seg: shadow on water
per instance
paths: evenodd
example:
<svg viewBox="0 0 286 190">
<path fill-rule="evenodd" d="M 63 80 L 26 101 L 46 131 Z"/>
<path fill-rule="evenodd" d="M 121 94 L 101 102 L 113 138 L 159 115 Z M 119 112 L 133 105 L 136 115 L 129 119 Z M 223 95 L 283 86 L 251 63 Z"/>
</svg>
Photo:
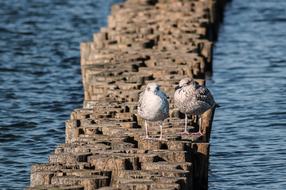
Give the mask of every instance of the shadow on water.
<svg viewBox="0 0 286 190">
<path fill-rule="evenodd" d="M 112 4 L 120 1 L 118 0 L 77 1 L 41 0 L 22 1 L 11 0 L 7 1 L 0 1 L 0 124 L 0 189 L 22 189 L 28 185 L 31 163 L 47 162 L 47 157 L 58 144 L 64 142 L 65 136 L 64 132 L 65 128 L 64 121 L 68 119 L 72 110 L 82 105 L 83 97 L 83 92 L 81 83 L 79 46 L 82 41 L 90 41 L 93 33 L 106 24 L 106 19 Z"/>
<path fill-rule="evenodd" d="M 270 189 L 275 190 L 286 189 L 286 149 L 284 145 L 286 137 L 286 70 L 286 31 L 286 1 L 281 0 L 267 1 L 254 0 L 250 1 L 233 0 L 226 9 L 224 21 L 220 29 L 220 35 L 214 51 L 214 67 L 213 82 L 209 82 L 208 86 L 213 92 L 217 101 L 222 107 L 216 110 L 216 115 L 214 120 L 211 143 L 209 186 L 210 190 Z"/>
</svg>

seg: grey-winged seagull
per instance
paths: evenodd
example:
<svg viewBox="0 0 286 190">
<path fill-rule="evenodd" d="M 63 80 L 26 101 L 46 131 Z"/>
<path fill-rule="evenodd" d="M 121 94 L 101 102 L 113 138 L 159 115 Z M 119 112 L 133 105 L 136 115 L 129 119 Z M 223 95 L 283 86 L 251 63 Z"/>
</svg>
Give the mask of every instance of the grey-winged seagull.
<svg viewBox="0 0 286 190">
<path fill-rule="evenodd" d="M 138 104 L 138 113 L 145 121 L 145 125 L 146 139 L 150 139 L 148 135 L 148 125 L 147 121 L 154 122 L 160 122 L 160 136 L 159 140 L 163 140 L 162 133 L 162 124 L 164 120 L 168 117 L 169 113 L 169 105 L 167 97 L 164 92 L 161 91 L 159 85 L 155 83 L 148 83 L 144 91 L 140 95 L 139 101 Z"/>
<path fill-rule="evenodd" d="M 216 105 L 216 104 L 212 95 L 209 90 L 205 87 L 198 84 L 197 82 L 190 78 L 184 78 L 179 82 L 179 86 L 175 88 L 177 89 L 176 90 L 174 94 L 174 99 L 175 105 L 179 110 L 181 112 L 185 114 L 185 126 L 183 134 L 190 134 L 187 130 L 187 123 L 188 119 L 187 114 L 189 114 L 199 116 L 209 109 Z M 199 135 L 202 135 L 200 129 L 199 130 Z M 198 133 L 194 133 L 192 134 L 196 134 Z"/>
</svg>

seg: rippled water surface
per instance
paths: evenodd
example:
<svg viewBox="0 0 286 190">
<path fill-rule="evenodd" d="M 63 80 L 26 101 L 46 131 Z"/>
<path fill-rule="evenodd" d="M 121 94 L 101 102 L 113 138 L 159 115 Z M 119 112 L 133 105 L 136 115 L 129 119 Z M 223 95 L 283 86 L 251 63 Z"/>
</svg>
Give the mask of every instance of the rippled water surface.
<svg viewBox="0 0 286 190">
<path fill-rule="evenodd" d="M 220 34 L 214 53 L 214 82 L 208 84 L 222 107 L 217 110 L 212 133 L 211 146 L 210 168 L 209 189 L 214 190 L 259 190 L 263 189 L 280 190 L 286 189 L 286 66 L 286 1 L 282 0 L 233 0 L 226 9 L 224 22 L 221 27 Z"/>
<path fill-rule="evenodd" d="M 74 0 L 65 1 L 61 0 L 0 0 L 0 7 L 0 189 L 22 189 L 29 184 L 30 167 L 32 163 L 47 162 L 47 157 L 58 144 L 64 142 L 64 121 L 68 119 L 72 110 L 82 105 L 83 98 L 79 62 L 79 46 L 80 42 L 91 40 L 93 32 L 97 31 L 100 27 L 106 24 L 106 20 L 111 4 L 120 0 L 86 0 L 82 1 Z"/>
<path fill-rule="evenodd" d="M 30 167 L 32 163 L 47 162 L 47 156 L 58 144 L 64 142 L 64 123 L 73 109 L 81 106 L 83 98 L 79 63 L 79 43 L 91 39 L 92 33 L 98 30 L 100 26 L 105 25 L 110 5 L 118 0 L 87 0 L 83 1 L 71 0 L 67 1 L 55 0 L 10 0 L 0 2 L 0 181 L 0 189 L 22 189 L 28 184 Z M 211 190 L 264 189 L 281 190 L 286 189 L 286 50 L 286 1 L 282 0 L 233 0 L 226 9 L 224 22 L 221 27 L 220 34 L 214 53 L 214 71 L 213 82 L 209 82 L 209 86 L 221 106 L 216 113 L 212 135 L 211 144 L 210 171 L 209 186 Z"/>
</svg>

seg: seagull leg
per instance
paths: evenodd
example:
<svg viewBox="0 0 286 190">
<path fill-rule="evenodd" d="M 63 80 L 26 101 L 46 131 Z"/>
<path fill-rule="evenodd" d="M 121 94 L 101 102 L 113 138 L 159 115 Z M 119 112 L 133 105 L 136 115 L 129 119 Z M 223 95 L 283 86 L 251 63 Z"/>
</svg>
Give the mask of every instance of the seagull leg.
<svg viewBox="0 0 286 190">
<path fill-rule="evenodd" d="M 146 120 L 145 121 L 145 132 L 146 134 L 145 139 L 149 139 L 148 132 L 148 124 Z"/>
<path fill-rule="evenodd" d="M 200 116 L 195 116 L 198 117 L 199 128 L 198 132 L 191 133 L 191 135 L 195 136 L 199 136 L 199 137 L 204 135 L 201 133 L 202 120 Z"/>
<path fill-rule="evenodd" d="M 187 132 L 187 128 L 188 118 L 186 113 L 185 116 L 185 125 L 184 132 L 182 133 L 187 134 L 189 134 L 188 130 Z"/>
<path fill-rule="evenodd" d="M 185 120 L 184 131 L 182 132 L 177 133 L 180 135 L 189 135 L 190 134 L 187 129 L 188 117 L 186 113 L 185 115 Z"/>
<path fill-rule="evenodd" d="M 166 141 L 166 139 L 163 139 L 163 125 L 161 121 L 160 124 L 160 136 L 159 140 L 162 141 Z"/>
<path fill-rule="evenodd" d="M 160 140 L 162 140 L 162 123 L 160 123 Z"/>
</svg>

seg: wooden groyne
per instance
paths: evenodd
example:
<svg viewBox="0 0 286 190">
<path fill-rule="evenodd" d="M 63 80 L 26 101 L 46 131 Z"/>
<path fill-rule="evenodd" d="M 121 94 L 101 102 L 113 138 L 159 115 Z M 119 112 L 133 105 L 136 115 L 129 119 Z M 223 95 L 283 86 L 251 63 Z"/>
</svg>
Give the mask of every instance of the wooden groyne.
<svg viewBox="0 0 286 190">
<path fill-rule="evenodd" d="M 187 76 L 195 78 L 199 83 L 204 84 L 206 73 L 212 70 L 212 51 L 213 43 L 216 38 L 219 24 L 226 0 L 129 0 L 124 3 L 113 6 L 111 14 L 108 19 L 108 26 L 94 35 L 94 41 L 81 44 L 81 63 L 84 91 L 84 107 L 73 111 L 70 118 L 66 123 L 66 143 L 58 146 L 50 156 L 47 164 L 34 164 L 31 169 L 31 181 L 29 189 L 66 189 L 70 190 L 117 189 L 127 190 L 172 189 L 182 189 L 199 190 L 208 188 L 208 164 L 210 132 L 214 110 L 210 110 L 203 114 L 201 130 L 204 135 L 199 138 L 188 136 L 181 136 L 176 133 L 183 130 L 183 115 L 174 108 L 173 101 L 174 88 L 178 84 L 179 80 Z M 143 120 L 137 114 L 137 103 L 140 93 L 147 83 L 156 81 L 169 96 L 170 108 L 170 117 L 164 122 L 163 135 L 168 141 L 144 140 Z M 151 136 L 159 136 L 159 127 L 150 127 Z M 194 126 L 194 130 L 198 130 L 198 122 L 193 118 L 188 125 Z"/>
</svg>

